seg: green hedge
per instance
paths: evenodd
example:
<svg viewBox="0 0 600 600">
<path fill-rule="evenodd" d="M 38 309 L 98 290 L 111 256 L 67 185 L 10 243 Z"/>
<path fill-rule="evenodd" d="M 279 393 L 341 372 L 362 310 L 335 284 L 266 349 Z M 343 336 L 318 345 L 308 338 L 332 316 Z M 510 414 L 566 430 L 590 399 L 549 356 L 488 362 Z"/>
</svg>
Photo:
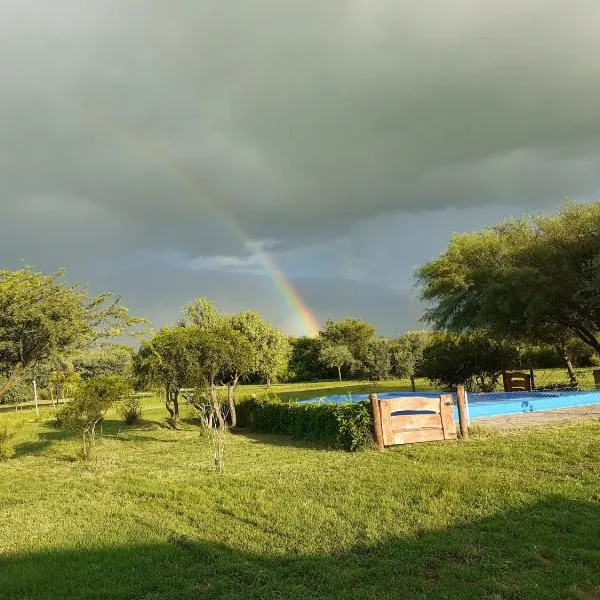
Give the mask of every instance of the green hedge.
<svg viewBox="0 0 600 600">
<path fill-rule="evenodd" d="M 238 426 L 264 432 L 287 434 L 297 439 L 320 441 L 346 450 L 355 451 L 368 445 L 372 441 L 370 408 L 367 402 L 340 404 L 289 404 L 276 399 L 251 399 L 238 406 Z"/>
</svg>

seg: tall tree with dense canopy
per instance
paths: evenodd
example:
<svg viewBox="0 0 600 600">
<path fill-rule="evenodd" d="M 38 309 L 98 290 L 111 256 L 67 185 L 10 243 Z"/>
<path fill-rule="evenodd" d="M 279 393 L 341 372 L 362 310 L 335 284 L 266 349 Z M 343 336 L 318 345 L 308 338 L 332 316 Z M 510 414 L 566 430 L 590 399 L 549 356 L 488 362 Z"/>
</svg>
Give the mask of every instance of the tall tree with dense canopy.
<svg viewBox="0 0 600 600">
<path fill-rule="evenodd" d="M 407 377 L 410 379 L 412 391 L 416 391 L 415 376 L 423 360 L 423 353 L 431 341 L 431 332 L 423 330 L 421 331 L 409 331 L 403 334 L 391 343 L 391 351 L 392 371 L 394 375 L 401 377 Z"/>
<path fill-rule="evenodd" d="M 421 373 L 431 381 L 445 388 L 454 388 L 459 384 L 465 384 L 469 390 L 489 392 L 495 389 L 502 373 L 517 364 L 520 355 L 515 345 L 509 342 L 495 339 L 482 331 L 472 331 L 461 334 L 446 332 L 435 334 L 424 351 L 421 367 Z"/>
<path fill-rule="evenodd" d="M 330 345 L 344 345 L 349 349 L 355 362 L 363 362 L 369 343 L 374 339 L 375 333 L 375 327 L 369 323 L 359 319 L 353 318 L 348 318 L 336 321 L 328 320 L 319 335 Z"/>
<path fill-rule="evenodd" d="M 422 291 L 422 298 L 431 305 L 423 317 L 437 328 L 461 331 L 472 329 L 488 329 L 497 335 L 532 340 L 547 337 L 548 328 L 576 336 L 600 354 L 600 202 L 590 204 L 567 203 L 558 215 L 552 216 L 534 215 L 502 223 L 479 232 L 455 235 L 445 252 L 419 269 L 417 275 Z"/>
<path fill-rule="evenodd" d="M 341 383 L 342 380 L 342 367 L 352 365 L 354 361 L 352 354 L 347 346 L 341 344 L 333 345 L 324 344 L 321 349 L 319 357 L 320 362 L 329 368 L 336 368 L 338 373 L 338 378 Z"/>
<path fill-rule="evenodd" d="M 67 285 L 63 271 L 48 275 L 36 272 L 28 267 L 15 271 L 0 271 L 0 375 L 5 379 L 0 385 L 0 397 L 14 384 L 23 370 L 37 363 L 49 361 L 66 352 L 82 348 L 99 339 L 127 334 L 133 326 L 143 321 L 130 315 L 126 307 L 121 304 L 120 299 L 107 292 L 97 296 L 90 296 L 81 285 Z"/>
<path fill-rule="evenodd" d="M 159 384 L 163 385 L 165 396 L 165 407 L 175 425 L 179 419 L 179 397 L 182 389 L 188 387 L 199 387 L 203 382 L 203 366 L 200 362 L 201 353 L 198 347 L 198 339 L 203 332 L 200 328 L 175 326 L 171 328 L 166 327 L 157 332 L 151 340 L 143 342 L 134 360 L 134 370 L 139 383 L 144 385 Z"/>
</svg>

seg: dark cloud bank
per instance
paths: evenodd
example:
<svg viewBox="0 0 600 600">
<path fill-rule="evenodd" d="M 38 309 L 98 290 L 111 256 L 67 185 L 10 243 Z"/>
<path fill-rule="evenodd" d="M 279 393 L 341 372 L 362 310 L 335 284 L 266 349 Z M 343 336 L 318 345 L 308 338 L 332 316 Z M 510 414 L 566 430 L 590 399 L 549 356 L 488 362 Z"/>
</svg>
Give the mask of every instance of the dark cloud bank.
<svg viewBox="0 0 600 600">
<path fill-rule="evenodd" d="M 594 0 L 559 1 L 533 0 L 398 3 L 388 0 L 249 2 L 132 0 L 128 2 L 0 0 L 0 254 L 3 266 L 14 267 L 22 259 L 48 270 L 65 265 L 74 277 L 123 292 L 127 302 L 159 323 L 175 320 L 182 305 L 197 294 L 210 295 L 226 308 L 256 307 L 291 332 L 297 326 L 256 259 L 249 238 L 267 246 L 321 319 L 353 314 L 375 321 L 383 334 L 414 326 L 419 307 L 409 292 L 413 267 L 441 251 L 451 231 L 477 228 L 508 215 L 539 208 L 553 209 L 564 195 L 592 199 L 600 187 L 600 42 L 597 33 L 600 4 Z"/>
</svg>

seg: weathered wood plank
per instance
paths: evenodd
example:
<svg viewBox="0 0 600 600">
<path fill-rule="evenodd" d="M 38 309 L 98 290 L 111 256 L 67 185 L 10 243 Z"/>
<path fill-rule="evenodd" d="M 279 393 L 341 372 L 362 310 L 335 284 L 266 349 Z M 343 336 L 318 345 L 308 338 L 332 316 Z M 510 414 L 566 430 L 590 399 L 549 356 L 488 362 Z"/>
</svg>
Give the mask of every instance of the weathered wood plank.
<svg viewBox="0 0 600 600">
<path fill-rule="evenodd" d="M 379 401 L 379 405 L 381 418 L 382 436 L 384 445 L 393 445 L 393 434 L 391 426 L 391 415 L 390 404 L 388 400 L 382 400 L 384 401 Z"/>
<path fill-rule="evenodd" d="M 391 417 L 391 428 L 394 433 L 400 431 L 415 430 L 433 428 L 442 428 L 441 418 L 439 414 L 418 414 L 416 415 L 397 415 Z"/>
<path fill-rule="evenodd" d="M 442 427 L 444 431 L 445 439 L 457 439 L 457 428 L 453 413 L 453 398 L 451 394 L 440 395 L 440 403 Z"/>
<path fill-rule="evenodd" d="M 444 433 L 441 427 L 437 429 L 419 430 L 415 431 L 399 432 L 395 432 L 393 438 L 393 444 L 402 444 L 432 441 L 444 440 Z"/>
<path fill-rule="evenodd" d="M 373 426 L 373 431 L 375 439 L 376 444 L 379 450 L 383 450 L 384 446 L 381 417 L 381 412 L 378 400 L 376 394 L 370 394 L 369 398 L 371 406 L 371 414 Z"/>
<path fill-rule="evenodd" d="M 440 407 L 439 402 L 439 397 L 432 398 L 422 397 L 401 397 L 385 400 L 389 403 L 391 412 L 411 410 L 429 410 L 439 414 Z"/>
</svg>

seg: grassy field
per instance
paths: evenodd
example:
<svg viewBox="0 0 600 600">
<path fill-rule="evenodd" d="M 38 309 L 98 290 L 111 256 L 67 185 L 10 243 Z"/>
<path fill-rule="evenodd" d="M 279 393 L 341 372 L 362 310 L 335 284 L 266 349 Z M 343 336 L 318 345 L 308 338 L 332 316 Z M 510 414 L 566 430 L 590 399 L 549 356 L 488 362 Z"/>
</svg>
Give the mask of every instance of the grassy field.
<svg viewBox="0 0 600 600">
<path fill-rule="evenodd" d="M 9 600 L 246 598 L 257 599 L 368 599 L 383 598 L 600 599 L 600 421 L 511 432 L 476 430 L 468 443 L 432 443 L 350 454 L 275 436 L 239 433 L 227 435 L 225 473 L 219 477 L 211 471 L 210 443 L 188 419 L 181 432 L 164 428 L 165 409 L 157 398 L 144 399 L 144 426 L 126 428 L 110 413 L 94 457 L 85 463 L 78 459 L 79 446 L 69 433 L 52 428 L 52 409 L 45 407 L 39 420 L 31 410 L 2 412 L 0 422 L 15 432 L 16 458 L 0 464 L 0 598 Z M 286 399 L 373 390 L 372 385 L 307 384 L 275 388 Z M 406 383 L 391 382 L 374 390 L 395 389 Z M 242 394 L 262 393 L 260 388 L 244 388 Z"/>
</svg>

